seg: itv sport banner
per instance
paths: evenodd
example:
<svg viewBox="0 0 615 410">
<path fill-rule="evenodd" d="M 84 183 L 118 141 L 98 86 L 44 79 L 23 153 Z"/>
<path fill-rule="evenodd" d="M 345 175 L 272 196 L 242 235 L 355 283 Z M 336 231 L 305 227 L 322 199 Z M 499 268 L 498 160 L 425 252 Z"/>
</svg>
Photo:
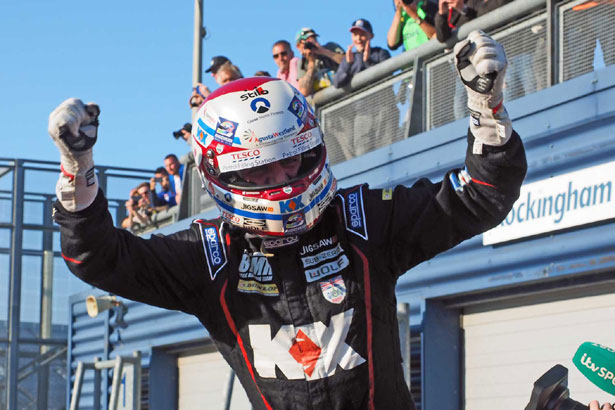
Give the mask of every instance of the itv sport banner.
<svg viewBox="0 0 615 410">
<path fill-rule="evenodd" d="M 615 218 L 615 161 L 546 179 L 522 186 L 519 198 L 506 218 L 501 224 L 483 234 L 483 245 L 491 245 L 517 239 L 605 220 Z"/>
</svg>

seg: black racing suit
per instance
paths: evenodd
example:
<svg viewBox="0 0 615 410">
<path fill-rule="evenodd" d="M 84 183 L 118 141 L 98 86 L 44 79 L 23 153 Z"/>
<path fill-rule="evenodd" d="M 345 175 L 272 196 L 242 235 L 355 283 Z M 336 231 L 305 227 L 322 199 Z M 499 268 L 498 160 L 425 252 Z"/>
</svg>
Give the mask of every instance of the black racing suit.
<svg viewBox="0 0 615 410">
<path fill-rule="evenodd" d="M 503 147 L 483 147 L 483 154 L 474 156 L 469 149 L 466 158 L 467 173 L 457 170 L 449 172 L 442 182 L 434 184 L 423 178 L 410 187 L 398 186 L 393 189 L 370 189 L 365 185 L 340 190 L 315 227 L 301 236 L 275 240 L 255 238 L 218 220 L 195 221 L 189 229 L 167 236 L 154 236 L 146 240 L 114 227 L 104 197 L 100 192 L 92 205 L 80 212 L 69 213 L 57 202 L 55 217 L 61 228 L 63 254 L 71 270 L 84 281 L 120 296 L 169 309 L 175 309 L 197 316 L 237 374 L 255 409 L 414 409 L 414 404 L 403 377 L 396 314 L 395 286 L 398 277 L 412 267 L 499 223 L 506 215 L 517 197 L 526 171 L 525 155 L 519 136 L 515 133 Z M 473 146 L 473 136 L 469 134 L 469 146 Z"/>
</svg>

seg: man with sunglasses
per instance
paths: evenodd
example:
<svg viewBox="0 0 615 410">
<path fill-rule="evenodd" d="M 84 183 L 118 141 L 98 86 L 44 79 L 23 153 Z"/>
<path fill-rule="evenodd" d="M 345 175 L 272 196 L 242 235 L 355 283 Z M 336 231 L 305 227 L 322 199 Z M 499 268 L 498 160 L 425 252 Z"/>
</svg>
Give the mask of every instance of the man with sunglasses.
<svg viewBox="0 0 615 410">
<path fill-rule="evenodd" d="M 299 59 L 295 57 L 289 42 L 285 40 L 280 40 L 273 44 L 272 55 L 274 60 L 279 69 L 276 75 L 277 78 L 287 81 L 296 88 L 299 88 L 299 84 L 297 78 L 297 67 Z"/>
</svg>

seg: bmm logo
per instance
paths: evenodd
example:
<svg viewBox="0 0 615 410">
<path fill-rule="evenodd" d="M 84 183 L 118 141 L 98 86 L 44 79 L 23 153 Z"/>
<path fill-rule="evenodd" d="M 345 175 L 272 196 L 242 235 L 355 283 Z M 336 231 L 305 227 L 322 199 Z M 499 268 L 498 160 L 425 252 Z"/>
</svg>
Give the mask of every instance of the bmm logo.
<svg viewBox="0 0 615 410">
<path fill-rule="evenodd" d="M 257 97 L 259 96 L 268 94 L 269 92 L 261 87 L 258 87 L 254 89 L 254 90 L 246 92 L 247 93 L 241 95 L 240 97 L 242 101 L 245 101 L 251 98 Z"/>
</svg>

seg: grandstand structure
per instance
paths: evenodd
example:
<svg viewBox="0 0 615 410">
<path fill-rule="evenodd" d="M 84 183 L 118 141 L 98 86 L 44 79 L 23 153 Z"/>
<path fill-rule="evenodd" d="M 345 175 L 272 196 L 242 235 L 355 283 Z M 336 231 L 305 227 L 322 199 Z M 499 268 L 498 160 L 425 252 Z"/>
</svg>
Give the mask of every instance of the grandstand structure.
<svg viewBox="0 0 615 410">
<path fill-rule="evenodd" d="M 571 359 L 580 342 L 591 341 L 615 347 L 615 107 L 615 5 L 610 1 L 576 0 L 516 0 L 461 27 L 457 35 L 460 39 L 476 28 L 489 32 L 505 46 L 509 62 L 505 94 L 507 109 L 526 146 L 529 169 L 519 202 L 502 225 L 422 264 L 399 279 L 397 300 L 410 306 L 410 389 L 419 407 L 476 410 L 491 408 L 525 408 L 534 380 L 557 362 L 570 368 L 570 392 L 579 402 L 599 398 L 601 393 L 573 371 Z M 59 257 L 58 232 L 51 218 L 52 191 L 44 187 L 54 187 L 58 164 L 36 161 L 2 159 L 0 163 L 0 353 L 6 360 L 0 361 L 0 408 L 69 408 L 77 363 L 142 353 L 141 409 L 251 408 L 239 385 L 195 317 L 124 300 L 126 328 L 113 326 L 113 309 L 92 318 L 86 314 L 85 297 L 107 295 L 72 278 Z M 422 176 L 437 181 L 450 169 L 463 165 L 467 124 L 465 104 L 452 64 L 451 46 L 433 40 L 355 75 L 347 89 L 327 88 L 314 97 L 335 176 L 342 187 L 367 182 L 375 188 L 411 184 Z M 187 155 L 182 203 L 142 235 L 171 233 L 189 226 L 192 219 L 214 217 L 217 213 Z M 123 205 L 131 179 L 147 180 L 152 171 L 96 167 L 116 222 L 125 215 Z M 105 370 L 100 385 L 86 373 L 79 408 L 108 407 L 112 372 Z M 383 108 L 374 131 L 357 144 L 348 144 L 355 118 L 374 104 Z M 48 301 L 47 277 L 53 271 L 53 297 Z"/>
</svg>

